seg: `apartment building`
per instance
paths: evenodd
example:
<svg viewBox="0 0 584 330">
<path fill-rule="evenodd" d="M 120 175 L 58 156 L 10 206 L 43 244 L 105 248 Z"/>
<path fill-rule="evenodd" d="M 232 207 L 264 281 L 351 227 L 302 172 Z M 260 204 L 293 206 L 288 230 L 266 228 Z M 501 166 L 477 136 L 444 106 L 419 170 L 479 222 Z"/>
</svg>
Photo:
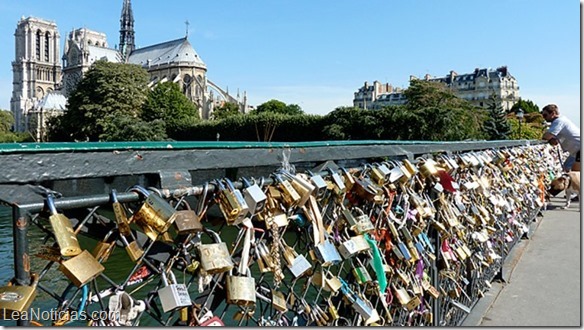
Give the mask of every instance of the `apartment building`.
<svg viewBox="0 0 584 330">
<path fill-rule="evenodd" d="M 433 77 L 428 74 L 421 78 L 427 81 L 433 81 L 442 83 L 449 87 L 458 97 L 466 100 L 478 107 L 486 108 L 489 103 L 489 98 L 494 94 L 504 110 L 508 111 L 513 105 L 519 101 L 519 87 L 515 78 L 509 72 L 505 65 L 494 70 L 485 68 L 483 69 L 476 68 L 472 73 L 458 74 L 454 71 L 450 71 L 448 75 L 441 77 Z M 393 105 L 403 105 L 407 100 L 403 94 L 403 90 L 399 88 L 393 88 L 389 83 L 383 84 L 375 80 L 372 86 L 366 82 L 354 95 L 353 106 L 363 109 L 380 109 L 386 106 Z M 414 76 L 410 76 L 410 81 L 416 79 L 421 79 Z"/>
</svg>

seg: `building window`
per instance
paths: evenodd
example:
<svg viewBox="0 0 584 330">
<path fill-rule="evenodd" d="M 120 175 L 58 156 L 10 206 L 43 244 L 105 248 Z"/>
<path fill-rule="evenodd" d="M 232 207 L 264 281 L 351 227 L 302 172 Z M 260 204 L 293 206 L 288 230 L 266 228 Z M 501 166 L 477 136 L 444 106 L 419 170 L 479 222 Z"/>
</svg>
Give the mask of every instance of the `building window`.
<svg viewBox="0 0 584 330">
<path fill-rule="evenodd" d="M 39 30 L 36 35 L 36 59 L 39 60 L 40 60 L 41 56 L 41 31 Z"/>
<path fill-rule="evenodd" d="M 45 45 L 44 49 L 45 51 L 44 58 L 46 62 L 49 62 L 49 47 L 50 43 L 49 38 L 50 40 L 50 35 L 48 31 L 45 35 Z"/>
</svg>

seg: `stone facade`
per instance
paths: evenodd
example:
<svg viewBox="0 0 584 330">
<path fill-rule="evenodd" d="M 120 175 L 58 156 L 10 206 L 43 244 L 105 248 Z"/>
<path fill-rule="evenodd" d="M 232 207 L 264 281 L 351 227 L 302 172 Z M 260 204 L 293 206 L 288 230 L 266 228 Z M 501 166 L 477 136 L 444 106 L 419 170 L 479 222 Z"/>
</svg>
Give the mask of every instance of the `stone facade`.
<svg viewBox="0 0 584 330">
<path fill-rule="evenodd" d="M 423 79 L 427 81 L 433 81 L 443 83 L 451 89 L 457 97 L 467 100 L 472 104 L 478 107 L 486 108 L 489 104 L 489 98 L 494 94 L 504 110 L 507 111 L 511 109 L 513 105 L 519 101 L 519 87 L 516 79 L 508 71 L 505 65 L 494 70 L 488 69 L 475 69 L 474 72 L 460 75 L 453 71 L 443 77 L 433 77 L 429 75 L 425 75 Z M 388 84 L 384 85 L 376 81 L 372 87 L 367 83 L 356 92 L 353 102 L 354 106 L 363 109 L 379 109 L 385 106 L 403 104 L 407 101 L 401 90 L 382 88 L 378 88 L 381 86 L 392 86 Z M 410 76 L 410 81 L 418 78 L 414 76 Z"/>
<path fill-rule="evenodd" d="M 50 93 L 58 89 L 61 78 L 60 51 L 60 35 L 54 22 L 32 17 L 23 18 L 18 22 L 15 34 L 15 59 L 12 63 L 13 79 L 13 90 L 10 103 L 10 107 L 15 119 L 14 131 L 29 131 L 27 117 L 37 102 Z M 33 127 L 35 131 L 39 127 Z"/>
<path fill-rule="evenodd" d="M 14 87 L 11 102 L 11 110 L 14 114 L 16 123 L 15 131 L 29 131 L 27 115 L 36 104 L 48 104 L 42 100 L 49 92 L 57 91 L 68 97 L 83 76 L 95 61 L 104 59 L 111 62 L 138 64 L 148 71 L 150 78 L 150 88 L 161 82 L 170 81 L 179 84 L 182 91 L 199 109 L 200 118 L 209 119 L 214 108 L 225 102 L 238 103 L 241 112 L 245 113 L 250 110 L 245 92 L 242 99 L 230 95 L 207 78 L 207 68 L 186 37 L 136 49 L 134 43 L 134 22 L 130 0 L 124 0 L 120 23 L 120 42 L 119 49 L 109 47 L 105 34 L 85 28 L 76 29 L 70 32 L 64 47 L 63 58 L 59 54 L 59 35 L 56 23 L 32 17 L 19 21 L 15 34 L 16 48 L 16 59 L 13 63 Z M 44 125 L 43 120 L 39 121 L 39 116 L 35 116 L 35 125 Z M 31 131 L 42 132 L 43 127 L 36 127 Z M 37 109 L 36 114 L 43 112 Z M 58 104 L 57 109 L 63 108 Z"/>
</svg>

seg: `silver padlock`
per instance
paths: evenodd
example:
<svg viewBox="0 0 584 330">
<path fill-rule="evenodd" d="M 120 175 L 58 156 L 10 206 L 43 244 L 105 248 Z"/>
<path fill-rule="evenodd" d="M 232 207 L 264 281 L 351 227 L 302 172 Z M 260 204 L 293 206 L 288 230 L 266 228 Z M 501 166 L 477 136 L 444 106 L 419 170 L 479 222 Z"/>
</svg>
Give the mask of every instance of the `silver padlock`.
<svg viewBox="0 0 584 330">
<path fill-rule="evenodd" d="M 162 308 L 165 313 L 171 311 L 182 308 L 191 306 L 192 302 L 185 284 L 178 284 L 174 275 L 170 269 L 169 273 L 172 283 L 169 283 L 164 270 L 161 273 L 164 287 L 158 290 L 158 296 L 159 296 Z"/>
<path fill-rule="evenodd" d="M 338 249 L 340 253 L 344 259 L 348 259 L 356 254 L 370 250 L 370 246 L 362 235 L 357 235 L 359 236 L 354 236 L 347 239 L 339 245 Z"/>
<path fill-rule="evenodd" d="M 248 206 L 249 212 L 252 216 L 262 211 L 266 204 L 267 197 L 258 184 L 254 183 L 250 183 L 246 178 L 242 178 L 243 186 L 244 188 L 242 189 L 244 198 Z"/>
<path fill-rule="evenodd" d="M 326 181 L 323 179 L 321 175 L 312 173 L 313 172 L 308 171 L 310 178 L 311 183 L 315 186 L 315 190 L 313 191 L 313 195 L 318 199 L 320 199 L 324 197 L 328 188 Z"/>
<path fill-rule="evenodd" d="M 286 261 L 287 266 L 295 278 L 298 278 L 307 273 L 312 267 L 312 266 L 309 262 L 304 255 L 300 254 L 300 255 L 295 252 L 293 248 L 280 241 L 281 246 L 283 249 L 283 256 Z"/>
<path fill-rule="evenodd" d="M 317 257 L 325 267 L 330 265 L 340 263 L 342 260 L 340 255 L 338 251 L 331 241 L 326 240 L 322 243 L 320 243 L 315 246 L 315 252 Z"/>
</svg>

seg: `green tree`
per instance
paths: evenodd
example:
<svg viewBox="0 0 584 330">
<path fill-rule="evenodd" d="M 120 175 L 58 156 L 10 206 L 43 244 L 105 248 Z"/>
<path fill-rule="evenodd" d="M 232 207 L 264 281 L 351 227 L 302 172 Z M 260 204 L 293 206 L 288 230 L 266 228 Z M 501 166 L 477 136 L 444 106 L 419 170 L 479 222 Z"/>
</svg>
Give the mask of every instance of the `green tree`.
<svg viewBox="0 0 584 330">
<path fill-rule="evenodd" d="M 166 133 L 166 127 L 165 122 L 160 119 L 147 122 L 143 120 L 122 116 L 114 119 L 105 126 L 104 132 L 100 137 L 101 141 L 161 141 L 168 140 Z"/>
<path fill-rule="evenodd" d="M 518 102 L 513 105 L 509 111 L 509 112 L 516 113 L 521 108 L 525 114 L 535 113 L 539 113 L 540 111 L 539 107 L 534 103 L 530 100 L 524 100 L 520 98 Z"/>
<path fill-rule="evenodd" d="M 214 110 L 212 114 L 212 119 L 218 120 L 227 118 L 232 116 L 236 116 L 241 114 L 239 111 L 239 106 L 235 103 L 229 102 L 225 102 L 220 106 L 215 109 Z"/>
<path fill-rule="evenodd" d="M 466 108 L 470 109 L 472 106 L 466 101 L 457 97 L 447 86 L 439 82 L 414 79 L 410 82 L 410 86 L 404 91 L 407 101 L 405 106 L 409 109 L 419 109 L 427 107 L 452 108 Z"/>
<path fill-rule="evenodd" d="M 14 117 L 11 111 L 3 110 L 0 109 L 0 133 L 6 133 L 10 132 L 14 123 Z"/>
<path fill-rule="evenodd" d="M 114 120 L 121 121 L 125 118 L 132 120 L 139 120 L 142 111 L 142 107 L 147 98 L 148 92 L 148 74 L 144 69 L 137 65 L 118 63 L 112 63 L 101 60 L 95 62 L 86 73 L 68 100 L 68 109 L 63 116 L 52 118 L 49 122 L 49 140 L 54 141 L 98 141 L 102 139 L 110 139 L 106 136 L 112 134 L 110 125 Z"/>
<path fill-rule="evenodd" d="M 281 114 L 292 115 L 303 114 L 301 107 L 295 104 L 291 104 L 287 105 L 283 102 L 278 100 L 273 99 L 259 105 L 256 109 L 251 112 L 251 114 L 258 114 L 266 112 L 277 113 Z"/>
<path fill-rule="evenodd" d="M 165 82 L 157 85 L 149 94 L 144 104 L 141 117 L 144 121 L 149 122 L 156 120 L 162 120 L 166 125 L 166 132 L 168 136 L 173 136 L 183 125 L 188 125 L 200 119 L 197 107 L 181 92 L 178 84 L 171 82 Z"/>
<path fill-rule="evenodd" d="M 484 130 L 489 140 L 505 140 L 510 138 L 511 134 L 511 126 L 501 105 L 493 94 L 489 100 L 488 112 L 489 116 L 484 125 Z"/>
</svg>

